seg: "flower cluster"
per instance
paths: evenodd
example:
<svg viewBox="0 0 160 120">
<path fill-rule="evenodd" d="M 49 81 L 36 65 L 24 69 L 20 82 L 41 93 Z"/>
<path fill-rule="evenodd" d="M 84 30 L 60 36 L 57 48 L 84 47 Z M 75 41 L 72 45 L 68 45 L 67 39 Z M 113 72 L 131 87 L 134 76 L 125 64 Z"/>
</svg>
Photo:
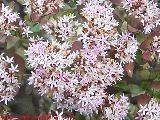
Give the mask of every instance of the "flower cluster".
<svg viewBox="0 0 160 120">
<path fill-rule="evenodd" d="M 31 67 L 36 69 L 38 67 L 43 66 L 43 68 L 54 68 L 52 67 L 56 66 L 58 70 L 63 69 L 64 69 L 69 66 L 70 67 L 78 53 L 78 51 L 74 51 L 76 52 L 70 50 L 71 46 L 72 45 L 68 42 L 60 43 L 56 41 L 52 41 L 52 43 L 47 41 L 40 41 L 42 40 L 36 41 L 35 39 L 35 42 L 32 42 L 29 46 L 28 50 L 26 51 L 28 56 L 27 60 Z M 33 38 L 31 39 L 33 40 Z"/>
<path fill-rule="evenodd" d="M 17 67 L 19 66 L 17 65 L 14 66 L 13 63 L 13 58 L 14 57 L 10 58 L 7 56 L 5 57 L 3 53 L 1 54 L 0 55 L 0 102 L 4 101 L 6 105 L 8 103 L 6 102 L 13 100 L 15 95 L 16 95 L 16 93 L 18 89 L 19 85 L 16 75 L 18 71 Z"/>
<path fill-rule="evenodd" d="M 123 120 L 127 115 L 129 107 L 128 97 L 126 97 L 123 95 L 120 96 L 120 98 L 116 97 L 113 95 L 109 95 L 108 97 L 108 101 L 109 107 L 104 108 L 105 115 L 105 119 L 106 118 L 109 120 Z"/>
<path fill-rule="evenodd" d="M 138 116 L 135 118 L 138 120 L 159 120 L 160 118 L 160 104 L 156 101 L 157 100 L 152 98 L 148 104 L 144 105 L 145 106 L 140 105 L 140 110 L 138 112 Z"/>
<path fill-rule="evenodd" d="M 85 3 L 85 7 L 82 10 L 82 15 L 89 21 L 83 25 L 84 29 L 81 35 L 80 36 L 79 40 L 81 40 L 83 44 L 83 52 L 82 52 L 91 64 L 92 63 L 97 62 L 97 58 L 106 58 L 109 50 L 113 55 L 115 50 L 116 51 L 115 58 L 118 58 L 121 62 L 122 63 L 133 62 L 133 59 L 135 59 L 135 55 L 138 48 L 138 43 L 134 36 L 129 33 L 125 32 L 120 35 L 116 29 L 116 26 L 118 26 L 118 23 L 114 18 L 112 13 L 114 9 L 112 8 L 110 3 L 106 1 L 91 1 Z"/>
<path fill-rule="evenodd" d="M 157 53 L 159 58 L 160 58 L 160 35 L 159 37 L 155 36 L 153 39 L 152 46 L 152 51 L 156 52 Z"/>
<path fill-rule="evenodd" d="M 133 62 L 133 59 L 135 59 L 137 48 L 138 50 L 138 43 L 136 39 L 135 39 L 133 35 L 132 37 L 130 33 L 122 33 L 122 35 L 120 35 L 119 39 L 115 42 L 117 42 L 116 45 L 116 52 L 115 57 L 119 59 L 120 59 L 120 60 L 122 63 Z"/>
<path fill-rule="evenodd" d="M 32 75 L 29 79 L 29 84 L 33 84 L 39 90 L 40 94 L 53 94 L 53 98 L 57 103 L 58 108 L 68 108 L 76 110 L 84 114 L 90 114 L 96 111 L 98 112 L 98 107 L 103 106 L 105 95 L 104 88 L 117 82 L 117 80 L 121 80 L 123 70 L 121 66 L 113 60 L 109 59 L 103 63 L 99 62 L 92 66 L 88 64 L 87 60 L 79 56 L 78 52 L 69 52 L 71 51 L 66 49 L 69 48 L 65 43 L 64 47 L 56 42 L 51 43 L 43 41 L 36 41 L 30 44 L 29 48 L 26 52 L 28 56 L 27 60 L 31 67 L 35 69 L 32 73 Z M 69 71 L 65 70 L 67 67 Z"/>
<path fill-rule="evenodd" d="M 88 63 L 86 64 L 95 64 L 99 62 L 97 61 L 105 61 L 107 54 L 108 49 L 110 49 L 110 45 L 114 44 L 110 38 L 115 36 L 115 32 L 118 32 L 113 28 L 118 25 L 118 24 L 114 18 L 113 17 L 113 8 L 111 8 L 111 4 L 110 4 L 107 2 L 104 3 L 96 0 L 97 1 L 92 1 L 86 2 L 84 4 L 84 8 L 82 9 L 82 13 L 81 13 L 87 20 L 88 21 L 83 24 L 83 30 L 79 36 L 78 40 L 82 42 L 83 46 L 83 48 L 81 51 L 82 56 L 84 56 L 84 57 Z M 101 64 L 102 62 L 98 63 Z"/>
<path fill-rule="evenodd" d="M 158 4 L 156 3 L 152 0 L 151 1 L 149 0 L 124 0 L 123 5 L 123 7 L 130 13 L 128 14 L 136 17 L 134 18 L 138 18 L 144 27 L 144 32 L 146 33 L 150 33 L 153 29 L 159 25 L 160 25 L 160 19 L 159 21 L 160 13 L 160 9 L 158 8 Z"/>
<path fill-rule="evenodd" d="M 52 91 L 57 90 L 62 92 L 66 90 L 64 89 L 72 89 L 72 87 L 74 83 L 75 80 L 72 77 L 70 73 L 66 69 L 72 66 L 70 65 L 73 64 L 74 60 L 78 54 L 78 52 L 77 51 L 73 52 L 70 50 L 71 45 L 68 43 L 67 42 L 61 43 L 54 41 L 52 43 L 45 41 L 40 41 L 42 40 L 36 41 L 36 40 L 30 44 L 28 49 L 26 52 L 28 56 L 27 60 L 31 67 L 36 71 L 32 72 L 32 77 L 29 78 L 30 84 L 34 83 L 34 86 L 38 88 L 39 88 L 41 94 L 44 94 L 50 91 L 51 90 Z"/>
<path fill-rule="evenodd" d="M 18 14 L 19 13 L 13 12 L 11 11 L 13 10 L 8 7 L 10 6 L 4 6 L 4 4 L 2 4 L 1 12 L 0 17 L 0 29 L 5 33 L 3 34 L 10 35 L 11 34 L 10 31 L 15 30 L 17 28 L 15 24 L 15 23 L 19 17 Z"/>
<path fill-rule="evenodd" d="M 118 22 L 113 18 L 113 10 L 115 10 L 111 7 L 111 3 L 110 3 L 107 1 L 103 2 L 105 1 L 91 0 L 89 2 L 85 2 L 85 7 L 82 9 L 82 13 L 81 13 L 89 22 L 93 21 L 91 25 L 95 27 L 97 27 L 97 29 L 101 29 L 100 30 L 105 32 L 109 31 L 113 29 L 113 27 L 118 26 Z"/>
<path fill-rule="evenodd" d="M 90 85 L 92 86 L 87 88 L 87 84 L 86 86 L 85 85 L 81 86 L 80 88 L 77 88 L 82 90 L 78 90 L 77 89 L 76 93 L 72 94 L 77 98 L 79 99 L 77 100 L 75 106 L 74 104 L 74 108 L 77 112 L 78 111 L 82 114 L 93 114 L 95 111 L 98 115 L 98 108 L 103 105 L 104 101 L 105 94 L 103 88 L 101 88 L 97 85 L 98 86 L 94 85 Z M 83 89 L 84 86 L 84 90 L 81 89 Z"/>
<path fill-rule="evenodd" d="M 139 71 L 132 63 L 136 62 L 136 65 L 147 62 L 143 67 L 142 73 L 145 72 L 145 68 L 152 67 L 152 71 L 156 71 L 157 75 L 157 65 L 155 65 L 151 62 L 153 55 L 157 55 L 160 60 L 160 36 L 156 36 L 150 39 L 153 35 L 157 35 L 158 33 L 155 28 L 160 25 L 160 9 L 154 0 L 123 0 L 121 8 L 117 6 L 120 1 L 110 0 L 27 0 L 16 2 L 16 6 L 19 6 L 18 10 L 25 8 L 26 11 L 21 11 L 20 15 L 23 18 L 20 18 L 18 13 L 12 11 L 9 6 L 2 5 L 0 13 L 0 31 L 6 35 L 1 37 L 7 40 L 6 36 L 10 35 L 16 36 L 17 40 L 8 42 L 2 45 L 7 47 L 4 51 L 8 52 L 14 48 L 13 54 L 17 55 L 16 59 L 19 57 L 24 59 L 21 50 L 25 48 L 25 54 L 27 57 L 23 62 L 25 64 L 22 69 L 28 64 L 26 71 L 22 71 L 24 74 L 30 72 L 30 75 L 28 79 L 28 84 L 33 86 L 41 96 L 44 95 L 50 98 L 56 105 L 57 110 L 61 109 L 71 111 L 78 112 L 83 115 L 91 116 L 96 114 L 104 120 L 121 120 L 126 119 L 127 113 L 130 118 L 129 103 L 129 98 L 123 95 L 118 95 L 123 91 L 129 95 L 127 96 L 134 96 L 134 92 L 132 88 L 137 90 L 138 82 L 129 81 L 131 78 L 134 67 Z M 19 72 L 18 65 L 15 65 L 13 58 L 10 58 L 2 53 L 0 56 L 0 102 L 4 102 L 6 104 L 13 99 L 20 87 L 17 76 Z M 160 120 L 160 104 L 156 99 L 152 99 L 149 103 L 144 106 L 140 105 L 140 110 L 139 110 L 135 119 L 140 120 Z M 69 120 L 69 118 L 64 118 L 62 111 L 59 115 L 56 111 L 57 117 L 51 116 L 50 120 Z M 131 101 L 137 100 L 137 104 L 146 95 L 138 96 L 141 91 L 135 94 L 136 97 L 130 97 Z M 142 31 L 138 30 L 129 25 L 136 19 L 140 25 Z M 147 80 L 147 84 L 151 84 L 151 87 L 157 87 L 158 82 L 153 81 L 151 82 Z M 144 41 L 141 31 L 149 35 Z M 142 58 L 142 59 L 134 61 L 136 58 L 136 54 Z M 134 76 L 135 77 L 140 75 L 139 79 L 144 79 L 141 73 Z M 126 18 L 129 13 L 130 19 Z M 122 24 L 127 22 L 127 26 Z M 125 77 L 124 81 L 121 81 L 123 77 Z M 125 27 L 129 28 L 123 31 Z M 143 40 L 142 44 L 137 41 L 142 41 Z M 77 6 L 75 6 L 75 2 L 77 2 Z M 119 15 L 122 11 L 122 16 Z M 15 45 L 18 45 L 17 50 Z M 24 4 L 20 5 L 22 1 Z M 115 5 L 113 7 L 111 2 Z M 131 88 L 127 87 L 126 85 L 130 86 Z M 141 49 L 137 52 L 138 48 Z M 114 86 L 117 82 L 118 84 Z"/>
<path fill-rule="evenodd" d="M 33 68 L 32 75 L 29 79 L 29 84 L 33 84 L 35 88 L 38 88 L 38 90 L 41 95 L 46 94 L 50 96 L 54 99 L 57 104 L 57 108 L 68 108 L 69 110 L 73 110 L 78 111 L 82 114 L 89 114 L 98 113 L 100 108 L 105 104 L 105 99 L 107 98 L 107 94 L 109 94 L 105 92 L 106 87 L 114 85 L 118 81 L 122 79 L 123 75 L 123 68 L 121 64 L 117 61 L 113 59 L 108 56 L 108 52 L 111 48 L 111 46 L 115 46 L 117 43 L 115 42 L 119 36 L 115 27 L 118 25 L 114 18 L 113 18 L 111 5 L 107 2 L 101 2 L 95 1 L 100 6 L 96 7 L 96 4 L 89 4 L 91 7 L 94 6 L 92 9 L 97 9 L 95 13 L 102 10 L 97 16 L 97 17 L 92 14 L 93 16 L 92 20 L 88 19 L 89 15 L 88 14 L 84 14 L 88 4 L 87 3 L 82 13 L 88 20 L 83 26 L 82 32 L 78 35 L 78 39 L 75 41 L 70 41 L 68 37 L 74 36 L 75 32 L 74 30 L 76 21 L 73 21 L 74 16 L 70 15 L 61 17 L 58 21 L 52 23 L 54 31 L 61 39 L 57 38 L 56 40 L 51 42 L 47 41 L 37 38 L 32 38 L 26 54 L 28 56 L 27 61 L 29 65 Z M 79 43 L 83 46 L 77 50 L 72 46 L 77 43 Z M 130 46 L 129 41 L 126 46 L 126 47 Z M 98 22 L 97 20 L 102 17 L 102 19 Z M 108 21 L 113 21 L 110 23 L 106 22 Z M 109 11 L 104 14 L 105 11 Z M 128 39 L 130 39 L 130 35 Z M 99 15 L 102 14 L 102 16 Z M 101 22 L 101 24 L 98 23 Z"/>
<path fill-rule="evenodd" d="M 40 94 L 53 94 L 53 99 L 58 103 L 64 103 L 59 107 L 62 108 L 67 108 L 71 106 L 72 108 L 73 109 L 84 112 L 88 113 L 89 111 L 93 112 L 93 110 L 103 103 L 103 98 L 104 94 L 103 90 L 96 86 L 87 86 L 86 81 L 83 77 L 80 70 L 80 66 L 77 65 L 77 68 L 72 68 L 74 65 L 76 58 L 78 61 L 78 51 L 74 52 L 69 50 L 69 45 L 67 45 L 64 41 L 63 45 L 57 42 L 49 43 L 50 42 L 41 41 L 37 41 L 30 44 L 29 48 L 26 52 L 28 56 L 27 60 L 31 67 L 35 69 L 36 70 L 32 71 L 32 75 L 29 79 L 29 84 L 34 84 L 34 87 L 38 88 Z M 92 76 L 87 76 L 87 74 L 91 74 L 92 73 L 88 73 L 91 69 L 86 66 L 86 79 L 88 79 L 91 85 L 92 80 Z M 85 100 L 89 100 L 88 102 Z M 96 103 L 97 105 L 94 104 Z"/>
<path fill-rule="evenodd" d="M 61 38 L 62 40 L 63 41 L 70 38 L 71 37 L 75 36 L 76 34 L 77 28 L 79 24 L 78 21 L 74 21 L 75 16 L 72 14 L 68 15 L 64 15 L 63 17 L 61 17 L 57 20 L 51 20 L 46 24 L 42 26 L 45 31 L 49 34 L 52 34 L 54 32 L 58 38 Z"/>
<path fill-rule="evenodd" d="M 29 14 L 33 14 L 36 15 L 36 14 L 41 16 L 50 14 L 54 12 L 54 10 L 58 9 L 58 8 L 63 6 L 63 0 L 25 0 L 24 6 L 25 4 L 26 8 L 26 12 Z"/>
</svg>

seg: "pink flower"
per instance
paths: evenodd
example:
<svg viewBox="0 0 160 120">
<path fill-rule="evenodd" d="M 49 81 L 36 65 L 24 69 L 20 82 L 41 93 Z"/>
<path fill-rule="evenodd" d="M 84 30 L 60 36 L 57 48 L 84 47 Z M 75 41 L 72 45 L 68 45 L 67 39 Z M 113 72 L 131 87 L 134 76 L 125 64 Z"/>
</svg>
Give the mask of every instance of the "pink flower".
<svg viewBox="0 0 160 120">
<path fill-rule="evenodd" d="M 0 19 L 1 17 L 0 24 L 1 30 L 5 32 L 4 33 L 7 35 L 8 35 L 12 34 L 9 32 L 12 30 L 14 30 L 18 27 L 14 25 L 14 21 L 15 23 L 19 17 L 18 15 L 19 14 L 11 11 L 13 10 L 9 9 L 9 6 L 4 6 L 4 4 L 2 4 L 1 14 Z"/>
<path fill-rule="evenodd" d="M 160 58 L 160 37 L 158 36 L 159 37 L 156 36 L 152 39 L 154 39 L 152 43 L 152 47 L 151 48 L 153 52 L 158 54 L 158 58 Z"/>
<path fill-rule="evenodd" d="M 144 105 L 145 106 L 140 105 L 140 108 L 138 112 L 138 116 L 134 119 L 138 120 L 140 119 L 141 120 L 145 119 L 152 120 L 159 120 L 160 118 L 160 105 L 156 99 L 152 98 L 149 102 L 148 104 Z"/>
<path fill-rule="evenodd" d="M 104 108 L 104 115 L 105 113 L 104 117 L 110 120 L 123 120 L 127 115 L 129 108 L 129 104 L 128 97 L 123 96 L 125 95 L 118 97 L 120 98 L 116 97 L 114 96 L 116 95 L 109 95 L 108 98 L 110 106 L 111 107 L 108 107 Z"/>
<path fill-rule="evenodd" d="M 5 57 L 3 53 L 0 56 L 0 102 L 3 102 L 4 101 L 6 105 L 8 102 L 9 101 L 14 100 L 14 97 L 16 94 L 17 87 L 18 88 L 20 87 L 17 79 L 16 75 L 18 71 L 17 66 L 18 68 L 18 65 L 14 66 L 13 63 L 13 61 L 14 63 L 13 58 L 9 58 L 8 56 Z"/>
<path fill-rule="evenodd" d="M 122 33 L 122 35 L 120 35 L 119 39 L 118 39 L 116 47 L 116 51 L 117 53 L 115 55 L 116 58 L 121 59 L 119 60 L 123 63 L 133 62 L 134 58 L 135 59 L 137 48 L 138 50 L 138 43 L 136 39 L 135 40 L 134 36 L 131 36 L 130 33 Z"/>
<path fill-rule="evenodd" d="M 149 33 L 155 28 L 159 25 L 160 25 L 160 19 L 159 21 L 160 13 L 160 9 L 158 8 L 158 4 L 156 3 L 152 0 L 151 1 L 149 0 L 124 0 L 123 5 L 123 6 L 129 13 L 129 15 L 131 15 L 135 17 L 136 18 L 140 19 L 140 21 L 143 25 L 144 27 L 144 31 L 146 34 Z"/>
</svg>

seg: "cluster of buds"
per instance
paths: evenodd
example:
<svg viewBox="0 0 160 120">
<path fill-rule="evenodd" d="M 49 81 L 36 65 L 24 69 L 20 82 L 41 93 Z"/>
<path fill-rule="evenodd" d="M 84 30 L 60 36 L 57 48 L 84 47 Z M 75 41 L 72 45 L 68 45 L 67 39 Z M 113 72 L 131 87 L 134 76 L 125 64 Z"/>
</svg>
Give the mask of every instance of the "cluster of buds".
<svg viewBox="0 0 160 120">
<path fill-rule="evenodd" d="M 15 30 L 16 30 L 17 26 L 15 24 L 17 20 L 19 17 L 18 13 L 14 12 L 11 11 L 13 10 L 8 7 L 10 6 L 4 6 L 4 4 L 2 4 L 0 15 L 0 29 L 5 33 L 3 34 L 10 35 L 11 34 L 10 31 Z"/>
<path fill-rule="evenodd" d="M 10 58 L 7 56 L 5 57 L 3 53 L 1 54 L 0 55 L 0 102 L 3 102 L 4 101 L 6 105 L 8 103 L 6 102 L 13 100 L 15 95 L 16 95 L 17 91 L 19 87 L 19 85 L 16 75 L 18 71 L 17 67 L 19 66 L 17 65 L 14 66 L 13 61 L 14 63 L 13 58 L 14 57 Z"/>
<path fill-rule="evenodd" d="M 149 0 L 124 0 L 123 5 L 123 6 L 129 13 L 129 15 L 131 15 L 135 17 L 136 18 L 138 18 L 144 27 L 144 32 L 146 33 L 150 33 L 153 29 L 159 25 L 160 25 L 160 19 L 159 21 L 160 13 L 160 9 L 158 8 L 158 4 L 156 3 L 152 0 L 151 1 Z"/>
<path fill-rule="evenodd" d="M 137 115 L 136 120 L 159 120 L 160 118 L 160 105 L 157 100 L 152 98 L 149 102 L 148 104 L 144 105 L 145 106 L 140 105 L 140 110 L 138 112 L 138 117 Z"/>
</svg>

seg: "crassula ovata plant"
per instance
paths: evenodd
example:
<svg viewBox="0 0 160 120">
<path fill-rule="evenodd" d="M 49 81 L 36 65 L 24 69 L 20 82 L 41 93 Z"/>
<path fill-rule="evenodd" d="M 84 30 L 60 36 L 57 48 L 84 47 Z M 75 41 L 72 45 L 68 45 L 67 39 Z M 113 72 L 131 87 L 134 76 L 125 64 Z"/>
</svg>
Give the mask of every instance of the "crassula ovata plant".
<svg viewBox="0 0 160 120">
<path fill-rule="evenodd" d="M 60 116 L 57 118 L 51 117 L 50 120 L 68 120 L 67 116 L 76 116 L 71 119 L 80 120 L 156 120 L 160 120 L 160 29 L 160 9 L 158 0 L 69 0 L 9 0 L 1 2 L 0 13 L 0 107 L 0 114 L 3 115 L 6 110 L 12 115 L 55 115 Z M 30 106 L 28 108 L 24 106 Z M 65 118 L 61 116 L 66 116 Z"/>
</svg>

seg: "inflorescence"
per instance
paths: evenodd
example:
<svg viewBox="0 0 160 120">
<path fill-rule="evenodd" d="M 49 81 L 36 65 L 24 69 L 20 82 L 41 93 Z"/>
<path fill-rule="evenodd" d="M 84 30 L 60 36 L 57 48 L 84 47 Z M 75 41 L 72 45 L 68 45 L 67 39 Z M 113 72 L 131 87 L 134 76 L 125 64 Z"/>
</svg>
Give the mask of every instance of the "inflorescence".
<svg viewBox="0 0 160 120">
<path fill-rule="evenodd" d="M 27 57 L 26 61 L 31 69 L 31 75 L 28 80 L 30 85 L 33 85 L 41 95 L 46 95 L 52 99 L 56 104 L 58 108 L 78 111 L 79 112 L 84 115 L 102 114 L 103 118 L 110 120 L 123 120 L 127 115 L 129 107 L 129 98 L 123 95 L 118 96 L 114 94 L 108 94 L 107 89 L 111 86 L 115 85 L 117 81 L 121 81 L 124 75 L 124 66 L 125 64 L 134 62 L 138 48 L 138 41 L 132 33 L 126 31 L 120 32 L 118 29 L 119 23 L 115 18 L 113 13 L 114 9 L 109 1 L 103 0 L 79 0 L 76 5 L 82 8 L 79 15 L 83 19 L 77 20 L 75 14 L 66 14 L 60 17 L 50 19 L 42 24 L 40 22 L 42 31 L 46 34 L 54 36 L 55 40 L 48 40 L 45 38 L 31 35 L 33 32 L 29 26 L 23 21 L 19 19 L 18 13 L 14 12 L 7 6 L 2 5 L 0 20 L 0 26 L 2 31 L 7 35 L 11 35 L 11 31 L 18 29 L 21 33 L 21 36 L 29 39 L 29 45 L 27 50 L 25 50 L 25 54 Z M 133 16 L 141 21 L 145 34 L 149 33 L 160 24 L 159 15 L 160 17 L 160 11 L 155 2 L 147 0 L 123 0 L 123 8 L 128 12 L 130 16 Z M 14 98 L 17 89 L 19 85 L 16 75 L 18 71 L 17 67 L 13 63 L 13 58 L 5 57 L 2 53 L 0 56 L 0 101 L 4 101 L 6 104 Z M 63 0 L 25 0 L 26 12 L 28 14 L 32 17 L 36 17 L 40 18 L 46 15 L 49 15 L 63 7 Z M 149 119 L 154 118 L 157 120 L 159 119 L 159 115 L 156 110 L 159 108 L 159 104 L 152 99 L 149 104 L 141 108 L 138 112 L 139 119 Z M 159 37 L 155 36 L 152 45 L 152 49 L 160 58 L 160 48 Z M 18 25 L 15 24 L 17 21 Z"/>
</svg>

